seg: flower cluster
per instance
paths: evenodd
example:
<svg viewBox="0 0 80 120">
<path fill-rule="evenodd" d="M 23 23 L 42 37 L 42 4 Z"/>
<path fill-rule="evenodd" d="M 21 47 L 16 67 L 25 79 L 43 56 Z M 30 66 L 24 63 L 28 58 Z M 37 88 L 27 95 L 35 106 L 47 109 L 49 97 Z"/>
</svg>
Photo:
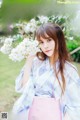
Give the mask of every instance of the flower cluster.
<svg viewBox="0 0 80 120">
<path fill-rule="evenodd" d="M 0 51 L 5 54 L 9 54 L 11 52 L 12 48 L 12 43 L 13 39 L 9 37 L 10 38 L 6 38 L 4 42 L 4 44 L 1 48 Z"/>
<path fill-rule="evenodd" d="M 37 25 L 36 20 L 35 19 L 31 19 L 29 23 L 25 26 L 24 27 L 24 28 L 25 33 L 29 34 L 27 33 L 32 33 L 36 31 Z"/>
<path fill-rule="evenodd" d="M 28 57 L 28 55 L 32 55 L 37 54 L 35 53 L 41 50 L 38 48 L 38 42 L 35 40 L 31 40 L 27 38 L 26 38 L 20 43 L 19 44 L 16 48 L 13 48 L 10 55 L 9 54 L 9 58 L 13 60 L 14 61 L 19 61 L 23 60 L 23 59 Z"/>
</svg>

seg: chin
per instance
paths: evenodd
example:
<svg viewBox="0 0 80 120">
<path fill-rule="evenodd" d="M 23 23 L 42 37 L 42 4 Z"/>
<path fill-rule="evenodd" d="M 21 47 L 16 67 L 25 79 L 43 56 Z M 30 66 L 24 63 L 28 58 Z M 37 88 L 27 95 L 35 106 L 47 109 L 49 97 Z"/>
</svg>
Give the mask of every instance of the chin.
<svg viewBox="0 0 80 120">
<path fill-rule="evenodd" d="M 51 51 L 47 53 L 44 52 L 44 54 L 48 56 L 48 57 L 52 57 L 54 53 L 52 52 L 54 51 Z"/>
<path fill-rule="evenodd" d="M 48 57 L 52 57 L 54 55 L 47 55 Z"/>
<path fill-rule="evenodd" d="M 49 57 L 52 57 L 54 55 L 52 54 L 45 54 Z"/>
</svg>

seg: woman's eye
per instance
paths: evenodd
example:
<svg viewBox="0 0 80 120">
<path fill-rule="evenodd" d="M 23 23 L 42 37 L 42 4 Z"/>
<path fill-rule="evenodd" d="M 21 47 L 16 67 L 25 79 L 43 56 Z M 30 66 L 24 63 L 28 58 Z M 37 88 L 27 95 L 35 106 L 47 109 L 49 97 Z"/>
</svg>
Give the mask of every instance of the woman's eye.
<svg viewBox="0 0 80 120">
<path fill-rule="evenodd" d="M 47 40 L 48 42 L 52 40 L 53 39 L 49 39 Z"/>
<path fill-rule="evenodd" d="M 43 44 L 43 42 L 38 43 L 41 44 Z"/>
</svg>

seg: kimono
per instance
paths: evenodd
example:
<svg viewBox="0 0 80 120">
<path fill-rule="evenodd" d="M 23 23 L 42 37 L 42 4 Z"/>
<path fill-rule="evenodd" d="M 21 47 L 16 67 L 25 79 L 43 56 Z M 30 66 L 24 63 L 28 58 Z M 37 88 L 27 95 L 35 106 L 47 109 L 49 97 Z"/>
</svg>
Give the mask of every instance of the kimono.
<svg viewBox="0 0 80 120">
<path fill-rule="evenodd" d="M 33 60 L 32 65 L 30 76 L 27 83 L 26 83 L 23 88 L 21 85 L 22 81 L 22 78 L 24 74 L 25 64 L 21 71 L 18 77 L 16 78 L 15 83 L 15 88 L 16 92 L 21 93 L 21 95 L 20 97 L 14 104 L 12 112 L 17 116 L 21 114 L 22 113 L 25 117 L 22 119 L 19 120 L 28 120 L 28 116 L 30 107 L 32 104 L 34 97 L 35 96 L 40 97 L 55 97 L 55 98 L 60 100 L 60 105 L 62 117 L 62 120 L 65 120 L 64 117 L 67 114 L 69 116 L 69 120 L 80 120 L 80 78 L 77 71 L 76 67 L 67 61 L 65 62 L 64 71 L 64 75 L 66 82 L 66 88 L 64 94 L 61 96 L 62 91 L 57 79 L 56 78 L 55 72 L 52 66 L 50 66 L 49 60 L 48 56 L 44 61 L 39 60 L 36 56 Z M 55 64 L 57 71 L 59 68 L 59 60 L 57 60 Z M 59 73 L 58 77 L 61 83 L 61 76 Z M 25 114 L 27 115 L 24 115 Z"/>
</svg>

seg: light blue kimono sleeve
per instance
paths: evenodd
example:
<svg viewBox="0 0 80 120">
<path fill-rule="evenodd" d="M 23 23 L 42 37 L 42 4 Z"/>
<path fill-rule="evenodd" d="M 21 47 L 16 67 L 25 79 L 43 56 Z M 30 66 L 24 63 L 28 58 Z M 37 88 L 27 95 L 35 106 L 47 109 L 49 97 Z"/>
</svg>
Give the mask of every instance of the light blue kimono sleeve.
<svg viewBox="0 0 80 120">
<path fill-rule="evenodd" d="M 19 93 L 23 93 L 24 90 L 27 83 L 22 87 L 21 84 L 22 86 L 22 79 L 24 74 L 24 70 L 26 65 L 24 65 L 20 72 L 15 81 L 15 91 Z M 32 78 L 33 76 L 33 72 L 34 66 L 32 61 L 32 65 L 30 74 L 29 78 Z M 34 61 L 34 60 L 33 59 L 33 61 Z"/>
<path fill-rule="evenodd" d="M 66 113 L 69 117 L 69 120 L 80 120 L 80 77 L 77 72 L 76 69 L 72 68 L 71 70 L 68 70 L 68 84 L 67 85 L 65 99 L 66 99 L 65 104 L 65 115 Z"/>
</svg>

